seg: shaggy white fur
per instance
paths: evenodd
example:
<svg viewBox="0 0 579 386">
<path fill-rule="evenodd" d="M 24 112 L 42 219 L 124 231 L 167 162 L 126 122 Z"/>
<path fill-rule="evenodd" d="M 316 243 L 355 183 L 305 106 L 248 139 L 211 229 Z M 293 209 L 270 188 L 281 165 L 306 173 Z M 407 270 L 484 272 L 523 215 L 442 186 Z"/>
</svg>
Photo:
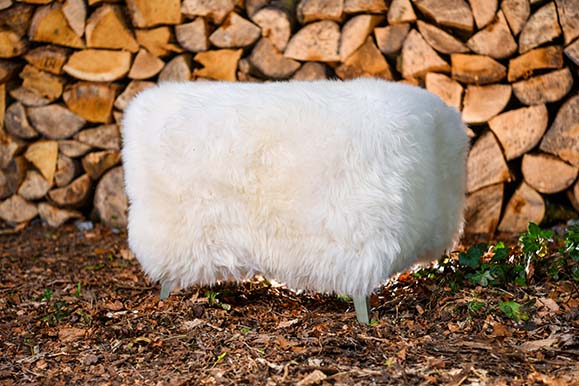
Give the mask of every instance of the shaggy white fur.
<svg viewBox="0 0 579 386">
<path fill-rule="evenodd" d="M 123 157 L 129 201 L 129 243 L 146 273 L 169 289 L 197 284 L 207 285 L 226 280 L 242 281 L 257 273 L 282 281 L 289 287 L 365 296 L 392 274 L 404 270 L 420 260 L 434 259 L 452 245 L 462 228 L 465 178 L 465 163 L 468 141 L 459 113 L 445 105 L 438 97 L 420 88 L 372 79 L 362 79 L 344 82 L 332 81 L 269 83 L 261 84 L 204 82 L 166 83 L 140 93 L 125 111 L 123 126 Z"/>
</svg>

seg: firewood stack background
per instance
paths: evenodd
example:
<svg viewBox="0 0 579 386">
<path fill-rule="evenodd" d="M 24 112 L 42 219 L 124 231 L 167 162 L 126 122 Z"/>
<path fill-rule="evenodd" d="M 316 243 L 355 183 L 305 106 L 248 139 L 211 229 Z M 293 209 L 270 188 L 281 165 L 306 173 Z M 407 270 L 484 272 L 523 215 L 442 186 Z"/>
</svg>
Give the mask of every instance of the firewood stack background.
<svg viewBox="0 0 579 386">
<path fill-rule="evenodd" d="M 50 226 L 57 226 L 70 219 L 97 216 L 114 227 L 125 225 L 127 201 L 123 191 L 119 123 L 124 109 L 133 95 L 159 81 L 216 80 L 258 82 L 269 80 L 374 77 L 401 81 L 426 87 L 463 112 L 473 144 L 468 161 L 468 187 L 467 232 L 523 231 L 528 221 L 542 222 L 551 207 L 579 209 L 579 82 L 579 0 L 298 0 L 126 0 L 0 0 L 0 217 L 6 225 L 19 225 L 39 217 Z"/>
</svg>

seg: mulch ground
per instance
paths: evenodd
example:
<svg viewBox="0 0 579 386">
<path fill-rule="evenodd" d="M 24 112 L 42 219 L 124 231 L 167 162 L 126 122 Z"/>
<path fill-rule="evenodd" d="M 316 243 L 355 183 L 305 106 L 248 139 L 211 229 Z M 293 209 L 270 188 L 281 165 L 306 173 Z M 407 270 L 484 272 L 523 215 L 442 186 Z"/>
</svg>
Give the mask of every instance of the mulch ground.
<svg viewBox="0 0 579 386">
<path fill-rule="evenodd" d="M 82 232 L 72 225 L 55 231 L 35 225 L 16 234 L 0 236 L 0 385 L 38 384 L 61 385 L 92 384 L 188 384 L 197 385 L 228 384 L 275 385 L 279 384 L 322 385 L 384 384 L 403 385 L 530 385 L 579 385 L 579 296 L 576 282 L 539 280 L 529 287 L 504 289 L 471 287 L 456 291 L 438 286 L 432 281 L 405 274 L 378 289 L 372 299 L 374 321 L 370 327 L 355 322 L 352 302 L 335 296 L 295 292 L 259 279 L 239 285 L 226 285 L 213 288 L 192 288 L 174 293 L 165 303 L 158 300 L 159 287 L 145 280 L 137 262 L 127 250 L 125 234 L 116 234 L 102 227 Z M 528 304 L 529 320 L 516 323 L 497 310 L 496 303 L 507 300 Z M 470 304 L 485 304 L 482 310 L 471 309 Z"/>
</svg>

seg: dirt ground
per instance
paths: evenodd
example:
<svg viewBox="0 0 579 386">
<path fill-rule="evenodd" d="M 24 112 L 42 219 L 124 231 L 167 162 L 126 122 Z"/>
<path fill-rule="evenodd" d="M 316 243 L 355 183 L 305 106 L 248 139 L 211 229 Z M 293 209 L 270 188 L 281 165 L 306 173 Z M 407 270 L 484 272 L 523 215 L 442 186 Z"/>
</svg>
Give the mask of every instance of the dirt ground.
<svg viewBox="0 0 579 386">
<path fill-rule="evenodd" d="M 380 288 L 372 298 L 374 322 L 369 326 L 357 324 L 351 301 L 335 296 L 297 293 L 259 279 L 236 286 L 230 285 L 213 288 L 192 288 L 173 294 L 165 303 L 158 300 L 159 287 L 146 281 L 137 262 L 127 250 L 125 233 L 116 234 L 102 227 L 83 232 L 71 225 L 55 231 L 35 225 L 15 234 L 0 236 L 0 385 L 150 384 L 155 385 L 244 385 L 318 384 L 327 385 L 382 384 L 405 385 L 566 385 L 579 384 L 579 295 L 576 282 L 539 279 L 529 287 L 490 288 L 470 287 L 456 292 L 406 273 Z M 516 323 L 496 309 L 497 302 L 506 300 L 530 304 L 528 321 Z M 474 300 L 486 305 L 483 310 L 469 309 Z"/>
</svg>

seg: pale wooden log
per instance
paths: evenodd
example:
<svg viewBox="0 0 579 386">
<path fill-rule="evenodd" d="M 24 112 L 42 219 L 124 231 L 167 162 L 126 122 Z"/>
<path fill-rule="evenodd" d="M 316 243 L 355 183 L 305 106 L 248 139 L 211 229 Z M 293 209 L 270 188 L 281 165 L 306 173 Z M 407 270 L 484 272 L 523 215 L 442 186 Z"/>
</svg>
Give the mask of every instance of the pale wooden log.
<svg viewBox="0 0 579 386">
<path fill-rule="evenodd" d="M 307 62 L 309 63 L 304 63 L 301 67 L 292 77 L 293 80 L 297 80 L 310 81 L 314 80 L 327 79 L 328 77 L 327 67 L 323 63 L 311 62 Z"/>
<path fill-rule="evenodd" d="M 51 3 L 55 0 L 17 0 L 15 1 L 31 4 L 42 5 Z"/>
<path fill-rule="evenodd" d="M 390 55 L 398 53 L 402 48 L 403 43 L 410 29 L 410 24 L 396 24 L 374 29 L 375 39 L 378 47 L 383 54 Z"/>
<path fill-rule="evenodd" d="M 498 82 L 506 77 L 506 68 L 501 64 L 488 56 L 480 55 L 458 54 L 451 54 L 452 78 L 463 83 L 480 85 Z"/>
<path fill-rule="evenodd" d="M 242 54 L 242 50 L 220 49 L 222 50 L 216 50 L 204 52 L 200 52 L 195 55 L 194 60 L 202 65 L 203 68 L 194 70 L 193 74 L 197 77 L 209 78 L 216 80 L 235 81 L 237 66 Z"/>
<path fill-rule="evenodd" d="M 297 16 L 298 20 L 302 25 L 313 21 L 324 20 L 342 21 L 344 14 L 344 0 L 302 0 L 298 2 L 297 11 Z M 255 21 L 254 17 L 251 18 Z"/>
<path fill-rule="evenodd" d="M 121 140 L 119 126 L 115 124 L 110 124 L 108 125 L 102 125 L 95 128 L 86 129 L 81 131 L 75 135 L 75 139 L 80 142 L 95 148 L 106 150 L 120 150 L 121 144 Z"/>
<path fill-rule="evenodd" d="M 380 14 L 385 12 L 387 8 L 384 0 L 344 0 L 344 13 L 376 13 Z"/>
<path fill-rule="evenodd" d="M 20 75 L 23 81 L 22 86 L 42 97 L 46 98 L 50 101 L 54 101 L 62 95 L 65 80 L 60 77 L 38 69 L 31 65 L 26 65 Z"/>
<path fill-rule="evenodd" d="M 145 49 L 141 48 L 137 54 L 134 60 L 129 72 L 127 76 L 132 79 L 147 79 L 152 77 L 158 74 L 163 68 L 165 64 L 162 60 Z"/>
<path fill-rule="evenodd" d="M 67 107 L 74 113 L 80 116 L 85 120 L 90 122 L 105 123 L 110 122 L 112 109 L 116 95 L 117 87 L 107 84 L 81 82 L 71 85 L 64 94 L 63 99 Z"/>
<path fill-rule="evenodd" d="M 62 139 L 67 138 L 75 134 L 87 122 L 83 119 L 63 106 L 56 104 L 46 106 L 34 107 L 28 107 L 28 116 L 30 121 L 35 129 L 46 137 L 53 139 Z"/>
<path fill-rule="evenodd" d="M 115 99 L 114 107 L 120 110 L 124 110 L 132 98 L 138 93 L 143 90 L 154 86 L 156 84 L 153 82 L 136 80 L 132 80 L 128 85 L 122 93 Z"/>
<path fill-rule="evenodd" d="M 566 47 L 564 50 L 565 55 L 574 62 L 575 65 L 579 66 L 579 39 L 574 42 Z M 0 75 L 0 79 L 2 78 Z"/>
<path fill-rule="evenodd" d="M 325 20 L 306 25 L 293 35 L 286 48 L 284 55 L 289 58 L 305 61 L 334 62 L 339 60 L 338 50 L 340 37 L 340 28 L 338 24 L 332 21 Z"/>
<path fill-rule="evenodd" d="M 202 17 L 198 17 L 192 22 L 176 26 L 175 29 L 176 38 L 180 45 L 182 47 L 186 50 L 192 52 L 199 52 L 206 51 L 209 47 L 208 35 L 209 31 L 207 23 Z"/>
<path fill-rule="evenodd" d="M 85 144 L 79 142 L 75 140 L 62 140 L 58 142 L 58 148 L 61 153 L 69 157 L 79 157 L 85 154 L 90 151 L 91 147 Z"/>
<path fill-rule="evenodd" d="M 493 118 L 489 121 L 489 126 L 496 136 L 501 144 L 507 161 L 517 158 L 534 148 L 539 142 L 545 133 L 548 123 L 548 113 L 546 105 L 542 104 L 529 107 L 508 111 Z"/>
<path fill-rule="evenodd" d="M 63 70 L 62 69 L 68 58 L 70 51 L 66 48 L 48 45 L 40 46 L 29 51 L 24 55 L 24 59 L 30 64 L 41 70 L 49 72 L 56 75 L 62 74 Z"/>
<path fill-rule="evenodd" d="M 166 81 L 187 81 L 191 80 L 191 59 L 189 55 L 178 55 L 172 59 L 165 65 L 163 69 L 160 73 L 158 79 L 159 82 Z"/>
<path fill-rule="evenodd" d="M 231 12 L 224 21 L 223 24 L 210 35 L 209 40 L 214 46 L 221 48 L 237 48 L 250 46 L 260 37 L 261 33 L 260 28 L 254 24 L 240 16 L 234 12 Z"/>
<path fill-rule="evenodd" d="M 106 4 L 101 6 L 95 11 L 91 15 L 87 21 L 86 26 L 86 41 L 87 47 L 93 48 L 116 49 L 121 49 L 133 52 L 138 52 L 139 46 L 124 20 L 120 6 Z"/>
<path fill-rule="evenodd" d="M 498 0 L 469 0 L 472 12 L 477 28 L 481 29 L 488 25 L 494 19 L 498 4 Z"/>
<path fill-rule="evenodd" d="M 497 228 L 500 218 L 501 210 L 504 194 L 504 183 L 500 183 L 485 187 L 466 196 L 465 223 L 465 233 L 470 234 L 493 234 Z"/>
<path fill-rule="evenodd" d="M 20 36 L 24 36 L 29 29 L 34 12 L 36 7 L 26 4 L 17 4 L 12 5 L 11 7 L 0 12 L 0 29 L 5 30 L 10 30 L 16 32 Z"/>
<path fill-rule="evenodd" d="M 5 60 L 0 59 L 0 83 L 4 83 L 13 78 L 20 68 L 19 64 L 11 61 Z"/>
<path fill-rule="evenodd" d="M 123 112 L 121 111 L 114 110 L 113 113 L 114 122 L 119 125 L 123 124 L 122 123 L 122 120 Z"/>
<path fill-rule="evenodd" d="M 527 80 L 520 81 L 513 84 L 513 90 L 517 98 L 523 103 L 529 105 L 539 104 L 558 101 L 568 94 L 572 87 L 573 79 L 569 67 L 534 77 Z"/>
<path fill-rule="evenodd" d="M 18 154 L 23 150 L 25 145 L 22 141 L 15 137 L 7 133 L 0 126 L 0 169 L 6 168 L 17 154 Z"/>
<path fill-rule="evenodd" d="M 561 35 L 561 30 L 558 21 L 555 5 L 553 2 L 549 2 L 537 11 L 531 15 L 521 32 L 519 38 L 519 52 L 523 53 L 542 44 L 552 41 L 552 40 Z"/>
<path fill-rule="evenodd" d="M 65 187 L 53 189 L 49 191 L 48 196 L 54 203 L 61 207 L 80 207 L 84 205 L 89 196 L 92 183 L 88 174 L 84 174 Z"/>
<path fill-rule="evenodd" d="M 120 162 L 121 158 L 121 155 L 119 151 L 106 150 L 106 151 L 93 152 L 89 153 L 82 158 L 82 164 L 83 168 L 87 173 L 93 180 L 97 180 L 108 170 Z"/>
<path fill-rule="evenodd" d="M 0 199 L 4 199 L 16 193 L 17 190 L 25 177 L 27 169 L 27 162 L 23 156 L 17 156 L 10 160 L 10 161 L 4 168 L 0 169 Z"/>
<path fill-rule="evenodd" d="M 496 84 L 492 85 L 482 86 L 469 85 L 466 90 L 464 100 L 464 104 L 462 112 L 462 116 L 464 121 L 471 124 L 481 124 L 486 122 L 504 110 L 511 97 L 512 90 L 510 85 Z"/>
<path fill-rule="evenodd" d="M 66 73 L 78 79 L 82 80 L 100 82 L 112 81 L 120 79 L 128 73 L 131 62 L 131 53 L 123 51 L 99 50 L 95 49 L 88 49 L 73 53 L 66 64 L 63 68 Z"/>
<path fill-rule="evenodd" d="M 531 187 L 541 193 L 548 194 L 558 193 L 570 187 L 576 179 L 579 168 L 568 164 L 557 157 L 546 153 L 537 153 L 535 154 L 525 154 L 522 161 L 521 170 L 526 183 Z"/>
<path fill-rule="evenodd" d="M 13 4 L 13 0 L 0 0 L 0 10 L 4 10 L 12 6 Z"/>
<path fill-rule="evenodd" d="M 45 223 L 50 227 L 55 228 L 59 227 L 68 221 L 72 219 L 80 219 L 83 217 L 81 213 L 73 210 L 65 209 L 58 208 L 45 202 L 38 203 L 38 213 L 43 221 Z"/>
<path fill-rule="evenodd" d="M 57 187 L 63 187 L 67 185 L 72 182 L 77 175 L 80 169 L 75 161 L 69 157 L 63 154 L 59 154 L 57 164 L 56 171 L 54 177 L 55 182 Z"/>
<path fill-rule="evenodd" d="M 0 218 L 10 223 L 20 223 L 32 220 L 38 213 L 36 205 L 27 201 L 22 197 L 17 194 L 0 203 Z"/>
<path fill-rule="evenodd" d="M 280 9 L 271 7 L 267 7 L 258 11 L 252 18 L 253 22 L 260 27 L 262 36 L 268 38 L 277 49 L 282 52 L 284 51 L 291 35 L 291 24 L 289 15 Z M 301 5 L 304 2 L 300 2 Z"/>
<path fill-rule="evenodd" d="M 368 37 L 365 43 L 351 55 L 350 55 L 346 61 L 335 70 L 337 76 L 343 79 L 353 79 L 361 77 L 373 77 L 392 80 L 393 76 L 389 65 L 382 54 L 374 44 L 372 37 Z"/>
<path fill-rule="evenodd" d="M 382 16 L 372 15 L 358 15 L 350 19 L 343 27 L 338 51 L 340 57 L 340 61 L 345 62 L 347 58 L 366 42 L 367 38 L 370 34 L 376 25 L 380 23 L 384 19 Z"/>
<path fill-rule="evenodd" d="M 277 50 L 271 41 L 267 38 L 262 38 L 253 49 L 248 61 L 261 74 L 267 77 L 275 79 L 287 79 L 299 69 L 300 63 L 292 59 L 283 56 L 281 52 Z"/>
<path fill-rule="evenodd" d="M 526 231 L 529 222 L 540 224 L 544 217 L 545 213 L 545 204 L 541 195 L 533 189 L 523 182 L 515 192 L 509 201 L 505 209 L 503 217 L 499 225 L 498 230 L 502 232 L 509 232 L 518 233 Z"/>
<path fill-rule="evenodd" d="M 0 129 L 4 127 L 4 123 L 6 118 L 7 111 L 6 113 L 6 88 L 5 84 L 1 83 L 0 84 Z"/>
<path fill-rule="evenodd" d="M 404 23 L 416 22 L 416 15 L 409 0 L 393 0 L 388 10 L 387 20 L 389 25 Z"/>
<path fill-rule="evenodd" d="M 215 24 L 221 24 L 225 18 L 235 7 L 235 0 L 214 0 L 210 1 L 202 0 L 183 0 L 181 8 L 181 13 L 189 18 L 193 18 L 197 16 L 202 16 L 207 18 Z"/>
<path fill-rule="evenodd" d="M 88 5 L 90 6 L 102 3 L 117 3 L 123 1 L 121 0 L 88 0 Z"/>
<path fill-rule="evenodd" d="M 470 51 L 466 45 L 448 33 L 440 29 L 433 25 L 424 22 L 418 19 L 417 24 L 418 28 L 421 34 L 428 43 L 436 50 L 444 54 L 461 53 L 465 53 Z"/>
<path fill-rule="evenodd" d="M 467 3 L 463 0 L 414 0 L 414 3 L 421 12 L 427 16 L 435 20 L 438 24 L 468 32 L 473 31 L 473 18 L 472 13 Z"/>
<path fill-rule="evenodd" d="M 87 8 L 85 4 L 84 0 L 65 0 L 62 9 L 62 11 L 68 23 L 72 29 L 79 37 L 84 34 L 87 12 Z"/>
<path fill-rule="evenodd" d="M 411 30 L 403 44 L 401 56 L 401 62 L 402 74 L 404 78 L 422 78 L 429 72 L 450 72 L 451 68 L 428 44 L 417 30 Z"/>
<path fill-rule="evenodd" d="M 170 24 L 172 25 L 181 23 L 181 17 L 180 0 L 127 0 L 128 12 L 131 18 L 133 26 L 140 28 L 144 28 L 156 26 L 162 24 Z"/>
<path fill-rule="evenodd" d="M 51 186 L 51 184 L 38 172 L 33 170 L 29 170 L 26 174 L 26 176 L 22 183 L 18 189 L 18 195 L 22 196 L 25 200 L 37 200 L 43 198 L 47 193 Z"/>
<path fill-rule="evenodd" d="M 251 18 L 261 9 L 269 5 L 273 1 L 269 0 L 245 0 L 245 8 L 247 15 Z M 344 0 L 340 0 L 338 1 L 342 1 Z"/>
<path fill-rule="evenodd" d="M 30 144 L 24 155 L 26 159 L 34 165 L 38 169 L 49 185 L 52 185 L 57 163 L 58 149 L 58 145 L 56 141 L 46 141 L 42 140 Z"/>
<path fill-rule="evenodd" d="M 575 210 L 579 211 L 579 181 L 577 181 L 574 185 L 572 189 L 567 190 L 567 195 L 571 203 Z"/>
<path fill-rule="evenodd" d="M 18 87 L 10 91 L 10 96 L 21 103 L 26 106 L 30 106 L 34 107 L 47 105 L 52 102 L 47 98 L 43 97 L 39 95 L 35 92 L 28 89 L 24 87 Z"/>
<path fill-rule="evenodd" d="M 579 117 L 579 93 L 568 99 L 560 108 L 554 121 L 541 142 L 540 149 L 546 152 L 554 154 L 575 166 L 579 166 L 579 120 L 576 118 Z"/>
<path fill-rule="evenodd" d="M 425 79 L 425 85 L 428 90 L 437 95 L 448 105 L 454 107 L 460 111 L 462 103 L 463 88 L 459 83 L 445 75 L 436 73 L 427 73 Z"/>
<path fill-rule="evenodd" d="M 503 0 L 501 3 L 501 9 L 503 12 L 513 34 L 513 35 L 517 36 L 521 31 L 526 22 L 529 17 L 531 12 L 529 0 Z"/>
<path fill-rule="evenodd" d="M 496 139 L 491 131 L 486 131 L 480 136 L 471 149 L 467 161 L 467 192 L 471 193 L 481 188 L 499 183 L 510 181 L 510 173 L 501 149 Z"/>
<path fill-rule="evenodd" d="M 11 58 L 19 56 L 23 54 L 27 49 L 27 45 L 25 41 L 15 32 L 11 31 L 0 31 L 0 58 Z"/>
<path fill-rule="evenodd" d="M 172 43 L 173 38 L 171 30 L 166 26 L 156 28 L 147 30 L 136 30 L 136 38 L 138 43 L 152 54 L 160 57 L 165 56 L 171 53 L 180 53 L 184 50 Z"/>
<path fill-rule="evenodd" d="M 22 103 L 16 102 L 11 104 L 6 111 L 5 123 L 5 127 L 8 133 L 20 138 L 25 139 L 31 139 L 37 137 L 38 133 L 30 124 L 27 117 L 26 110 Z M 1 128 L 1 121 L 0 126 Z"/>
<path fill-rule="evenodd" d="M 498 11 L 495 21 L 471 37 L 467 42 L 467 46 L 473 51 L 479 54 L 487 55 L 496 59 L 502 59 L 512 56 L 517 50 L 517 45 L 512 35 L 502 11 Z"/>
<path fill-rule="evenodd" d="M 579 0 L 555 0 L 559 20 L 563 33 L 565 46 L 579 37 Z"/>
<path fill-rule="evenodd" d="M 124 190 L 124 176 L 122 167 L 116 167 L 104 175 L 100 180 L 97 186 L 94 199 L 94 206 L 101 221 L 110 226 L 124 228 L 127 224 L 127 218 L 128 200 Z"/>
<path fill-rule="evenodd" d="M 563 49 L 559 46 L 551 46 L 549 47 L 539 48 L 531 50 L 509 61 L 509 68 L 507 78 L 510 83 L 524 77 L 528 77 L 532 75 L 534 71 L 542 69 L 560 69 L 563 65 Z"/>
<path fill-rule="evenodd" d="M 84 44 L 82 40 L 69 25 L 62 11 L 62 5 L 58 3 L 51 4 L 37 8 L 32 19 L 29 32 L 29 36 L 32 41 L 45 42 L 61 45 L 74 48 L 83 48 Z"/>
</svg>

